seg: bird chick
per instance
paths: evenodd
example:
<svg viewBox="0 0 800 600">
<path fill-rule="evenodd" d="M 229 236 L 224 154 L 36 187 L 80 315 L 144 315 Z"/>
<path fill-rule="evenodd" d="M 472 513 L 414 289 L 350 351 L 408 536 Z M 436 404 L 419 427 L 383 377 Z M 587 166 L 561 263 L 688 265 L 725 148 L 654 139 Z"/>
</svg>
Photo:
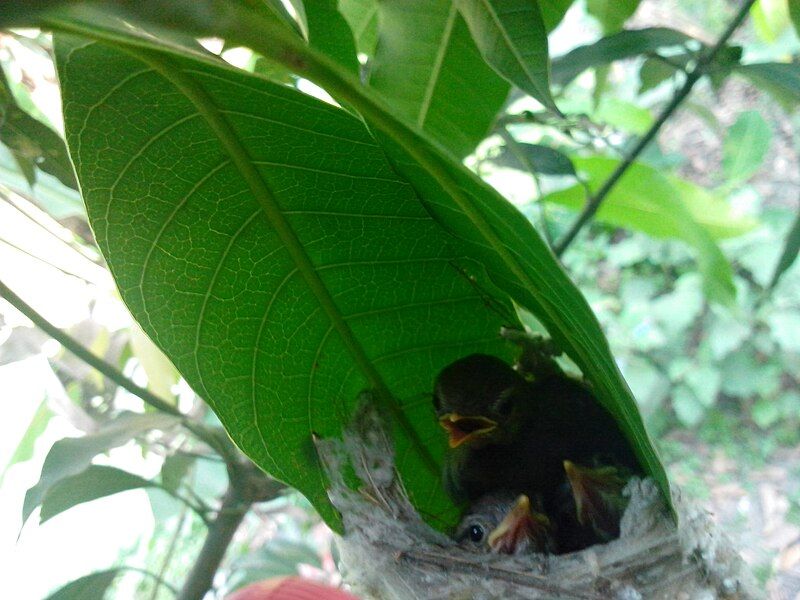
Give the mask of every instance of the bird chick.
<svg viewBox="0 0 800 600">
<path fill-rule="evenodd" d="M 629 478 L 624 469 L 609 465 L 594 467 L 580 466 L 568 460 L 564 460 L 564 468 L 572 493 L 577 521 L 582 526 L 591 528 L 601 543 L 619 537 L 621 517 L 629 501 L 622 492 Z"/>
<path fill-rule="evenodd" d="M 518 555 L 528 553 L 555 553 L 556 547 L 552 524 L 547 516 L 533 509 L 529 498 L 525 494 L 517 496 L 504 490 L 486 495 L 474 504 L 467 516 L 463 518 L 457 529 L 454 538 L 462 547 L 474 552 Z"/>
</svg>

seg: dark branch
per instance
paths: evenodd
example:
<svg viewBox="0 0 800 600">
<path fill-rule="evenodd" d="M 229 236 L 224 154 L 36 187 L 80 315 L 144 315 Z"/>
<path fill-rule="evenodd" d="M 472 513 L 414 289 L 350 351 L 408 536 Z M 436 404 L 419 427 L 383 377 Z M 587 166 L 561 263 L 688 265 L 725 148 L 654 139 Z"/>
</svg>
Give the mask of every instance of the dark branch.
<svg viewBox="0 0 800 600">
<path fill-rule="evenodd" d="M 561 256 L 569 246 L 583 227 L 593 218 L 600 206 L 612 189 L 642 152 L 656 136 L 660 130 L 686 98 L 733 34 L 746 17 L 755 0 L 745 0 L 734 18 L 715 44 L 707 52 L 702 54 L 693 69 L 688 72 L 684 83 L 651 127 L 630 151 L 596 193 L 589 198 L 581 213 L 564 236 L 555 246 L 554 251 L 557 256 Z"/>
</svg>

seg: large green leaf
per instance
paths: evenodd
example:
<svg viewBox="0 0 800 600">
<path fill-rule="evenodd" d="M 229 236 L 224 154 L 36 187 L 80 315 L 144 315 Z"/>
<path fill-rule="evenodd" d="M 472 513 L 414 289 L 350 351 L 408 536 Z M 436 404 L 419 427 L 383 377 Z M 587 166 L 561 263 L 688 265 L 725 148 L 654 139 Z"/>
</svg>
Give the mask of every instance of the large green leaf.
<svg viewBox="0 0 800 600">
<path fill-rule="evenodd" d="M 369 82 L 405 119 L 427 133 L 459 157 L 468 154 L 484 138 L 507 96 L 510 87 L 485 64 L 470 36 L 469 30 L 451 0 L 408 0 L 401 2 L 379 2 L 380 34 Z"/>
<path fill-rule="evenodd" d="M 114 467 L 97 465 L 91 465 L 82 472 L 71 476 L 62 478 L 48 489 L 42 501 L 39 521 L 43 523 L 53 517 L 77 505 L 125 491 L 157 486 L 152 482 L 139 476 Z"/>
<path fill-rule="evenodd" d="M 505 354 L 497 334 L 502 321 L 486 307 L 480 294 L 455 265 L 472 270 L 418 201 L 411 187 L 397 176 L 359 119 L 317 100 L 238 71 L 191 58 L 168 57 L 59 38 L 57 45 L 68 141 L 74 155 L 91 222 L 124 299 L 149 336 L 165 350 L 190 384 L 211 404 L 238 444 L 264 469 L 302 491 L 331 523 L 335 520 L 313 452 L 312 434 L 337 435 L 361 390 L 370 386 L 397 403 L 397 417 L 407 424 L 397 429 L 398 466 L 413 500 L 433 517 L 451 521 L 455 512 L 439 486 L 439 473 L 426 454 L 441 456 L 441 436 L 427 395 L 437 370 L 460 355 L 478 351 Z"/>
<path fill-rule="evenodd" d="M 350 70 L 356 75 L 359 70 L 359 64 L 356 51 L 356 45 L 349 24 L 338 10 L 336 0 L 316 0 L 308 4 L 305 11 L 309 42 L 314 47 L 337 60 L 343 67 Z"/>
<path fill-rule="evenodd" d="M 741 114 L 729 129 L 723 145 L 723 159 L 722 164 L 727 184 L 733 186 L 745 182 L 759 170 L 771 143 L 772 131 L 769 125 L 757 111 L 748 111 Z"/>
<path fill-rule="evenodd" d="M 179 3 L 152 0 L 129 6 L 128 23 L 141 19 L 183 27 L 199 34 L 227 37 L 292 67 L 300 75 L 318 84 L 359 112 L 382 141 L 382 148 L 402 176 L 412 183 L 418 199 L 442 227 L 451 233 L 459 251 L 481 262 L 499 289 L 538 317 L 556 341 L 581 369 L 594 386 L 598 397 L 619 422 L 646 470 L 655 478 L 669 501 L 667 478 L 645 430 L 634 401 L 620 373 L 592 310 L 524 216 L 493 190 L 395 112 L 382 99 L 328 57 L 321 55 L 283 25 L 267 19 L 255 19 L 237 3 Z M 78 32 L 137 55 L 142 53 L 159 64 L 187 62 L 202 69 L 224 69 L 201 55 L 190 59 L 186 49 L 160 43 L 152 36 L 138 36 L 134 28 L 104 23 L 104 13 L 83 8 L 51 13 L 39 24 L 64 31 Z M 172 317 L 184 317 L 180 304 L 173 295 L 156 298 L 158 312 L 169 319 L 156 340 L 163 345 L 181 336 Z M 242 405 L 227 394 L 218 408 L 232 434 L 242 443 L 254 430 L 250 422 L 236 420 Z M 142 224 L 136 223 L 135 232 L 107 246 L 123 266 L 135 263 L 137 256 L 131 252 L 138 243 Z M 96 229 L 101 233 L 107 224 L 135 229 L 123 216 L 117 221 L 116 210 L 106 222 L 103 213 Z M 136 114 L 162 118 L 161 111 L 137 109 L 150 95 L 136 96 Z M 225 364 L 230 344 L 224 341 L 212 371 Z M 133 312 L 144 318 L 141 299 L 131 294 Z M 287 351 L 283 367 L 294 370 L 295 355 Z M 101 74 L 87 74 L 100 89 L 106 81 Z M 106 129 L 120 122 L 117 113 L 102 122 Z M 122 205 L 123 209 L 142 206 L 139 196 Z M 308 469 L 306 460 L 295 456 L 294 469 Z M 255 86 L 266 85 L 255 77 L 236 74 Z M 333 114 L 310 121 L 322 129 Z M 297 343 L 291 331 L 282 331 L 280 340 Z M 141 181 L 148 181 L 159 172 L 149 166 Z M 141 148 L 141 139 L 135 135 L 123 143 Z M 264 467 L 270 464 L 262 449 L 256 458 Z M 116 156 L 103 144 L 103 162 Z M 148 217 L 154 209 L 164 210 L 156 202 L 147 203 Z M 100 168 L 86 176 L 109 178 Z M 171 272 L 169 281 L 174 285 L 184 279 Z M 275 90 L 278 99 L 292 92 L 281 88 Z M 349 169 L 362 168 L 356 160 L 346 161 Z M 131 281 L 115 274 L 124 290 Z M 87 187 L 87 193 L 107 193 L 102 189 Z M 406 252 L 418 249 L 405 240 Z M 446 334 L 453 335 L 453 323 L 446 325 Z M 209 12 L 196 11 L 197 4 L 202 4 Z M 90 87 L 87 91 L 92 98 L 98 93 Z M 336 370 L 335 381 L 340 381 L 342 371 Z M 459 328 L 475 318 L 457 322 Z M 147 189 L 163 191 L 163 187 L 151 186 Z M 378 387 L 379 399 L 387 395 Z M 196 278 L 197 269 L 194 265 L 190 273 Z M 166 159 L 177 151 L 171 147 Z M 420 411 L 428 412 L 423 400 Z M 103 141 L 116 139 L 111 133 Z M 134 277 L 135 292 L 140 281 Z M 71 65 L 73 56 L 61 70 Z M 254 176 L 248 182 L 261 181 Z M 174 91 L 167 98 L 176 99 Z M 221 125 L 214 115 L 215 126 Z M 241 90 L 234 95 L 240 100 Z"/>
<path fill-rule="evenodd" d="M 657 237 L 671 237 L 683 239 L 696 249 L 700 269 L 703 274 L 705 291 L 709 298 L 725 304 L 732 304 L 735 293 L 730 265 L 715 242 L 712 232 L 718 237 L 728 237 L 741 234 L 753 227 L 751 220 L 734 220 L 726 203 L 688 182 L 663 176 L 658 170 L 642 163 L 634 163 L 606 197 L 597 214 L 598 219 L 614 225 L 633 228 Z M 591 191 L 596 191 L 618 166 L 620 160 L 601 157 L 573 158 L 576 168 L 584 175 Z M 578 185 L 547 195 L 542 201 L 557 203 L 579 210 L 585 202 L 585 189 Z"/>
<path fill-rule="evenodd" d="M 539 0 L 538 2 L 541 12 L 543 21 L 548 32 L 552 31 L 560 24 L 568 10 L 573 5 L 573 0 Z"/>
<path fill-rule="evenodd" d="M 800 3 L 795 1 L 789 0 L 789 12 L 790 18 L 794 26 L 798 36 L 800 36 Z"/>
<path fill-rule="evenodd" d="M 374 54 L 377 41 L 378 17 L 378 0 L 339 0 L 338 5 L 339 10 L 350 25 L 356 44 L 357 50 L 369 56 Z"/>
<path fill-rule="evenodd" d="M 547 32 L 537 0 L 455 0 L 484 59 L 501 75 L 553 111 L 558 112 L 549 88 L 549 61 Z"/>
<path fill-rule="evenodd" d="M 552 65 L 551 80 L 554 85 L 565 86 L 585 70 L 592 67 L 602 66 L 611 62 L 656 51 L 662 48 L 684 45 L 693 39 L 680 31 L 664 28 L 648 28 L 644 29 L 623 31 L 603 38 L 592 44 L 578 47 L 564 55 L 553 60 Z"/>
</svg>

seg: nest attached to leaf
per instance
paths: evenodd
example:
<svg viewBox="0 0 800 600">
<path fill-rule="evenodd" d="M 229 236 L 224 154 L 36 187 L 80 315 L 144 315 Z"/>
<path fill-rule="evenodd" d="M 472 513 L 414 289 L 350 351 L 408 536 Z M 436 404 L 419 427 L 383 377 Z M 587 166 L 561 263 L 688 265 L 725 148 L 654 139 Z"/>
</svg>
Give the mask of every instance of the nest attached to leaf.
<svg viewBox="0 0 800 600">
<path fill-rule="evenodd" d="M 676 527 L 655 483 L 649 479 L 632 479 L 624 491 L 631 499 L 622 519 L 620 539 L 567 555 L 532 554 L 520 556 L 469 553 L 456 545 L 451 539 L 427 525 L 412 506 L 395 470 L 393 449 L 386 424 L 367 398 L 340 440 L 317 440 L 317 450 L 331 482 L 330 499 L 343 516 L 345 535 L 337 540 L 345 579 L 361 597 L 398 600 L 432 599 L 617 599 L 712 600 L 716 598 L 744 599 L 761 598 L 745 565 L 725 535 L 719 532 L 706 511 L 687 502 L 676 492 L 674 502 L 680 521 Z M 363 485 L 357 492 L 346 485 L 342 473 L 352 467 Z"/>
</svg>

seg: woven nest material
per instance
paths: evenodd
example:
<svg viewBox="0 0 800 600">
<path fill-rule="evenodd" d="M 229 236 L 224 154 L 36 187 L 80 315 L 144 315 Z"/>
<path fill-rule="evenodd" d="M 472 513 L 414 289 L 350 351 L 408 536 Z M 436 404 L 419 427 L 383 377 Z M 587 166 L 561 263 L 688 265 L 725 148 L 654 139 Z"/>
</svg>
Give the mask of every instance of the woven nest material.
<svg viewBox="0 0 800 600">
<path fill-rule="evenodd" d="M 706 511 L 683 500 L 678 492 L 673 500 L 680 522 L 676 527 L 652 479 L 632 479 L 624 491 L 631 499 L 622 520 L 620 539 L 570 554 L 510 556 L 472 553 L 459 548 L 452 540 L 428 526 L 413 508 L 395 472 L 392 446 L 384 422 L 369 402 L 365 402 L 341 440 L 317 440 L 317 449 L 331 482 L 330 499 L 342 514 L 346 534 L 338 540 L 343 574 L 356 593 L 366 598 L 407 600 L 412 599 L 619 599 L 712 600 L 717 598 L 744 599 L 761 598 L 743 562 L 725 535 L 719 532 Z M 357 492 L 345 484 L 342 473 L 352 466 L 363 485 Z"/>
</svg>

